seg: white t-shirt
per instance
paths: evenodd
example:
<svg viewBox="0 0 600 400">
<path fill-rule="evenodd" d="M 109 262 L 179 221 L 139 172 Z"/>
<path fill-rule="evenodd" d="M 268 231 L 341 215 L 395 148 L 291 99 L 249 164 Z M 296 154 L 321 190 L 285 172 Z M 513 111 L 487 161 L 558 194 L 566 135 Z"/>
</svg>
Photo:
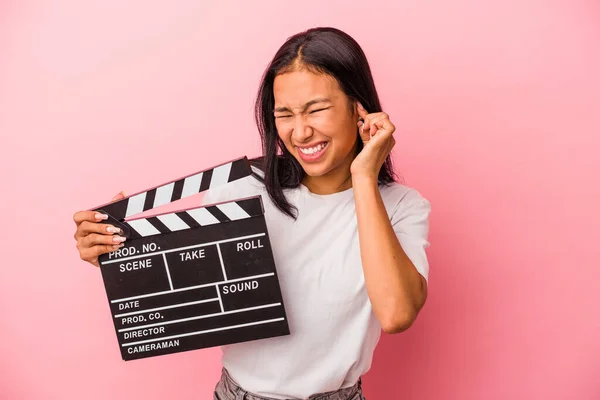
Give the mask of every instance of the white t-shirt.
<svg viewBox="0 0 600 400">
<path fill-rule="evenodd" d="M 285 190 L 288 200 L 297 207 L 299 215 L 296 221 L 279 211 L 269 197 L 262 183 L 252 177 L 247 177 L 210 190 L 204 196 L 203 203 L 214 203 L 261 194 L 265 209 L 265 216 L 291 335 L 222 346 L 222 363 L 236 382 L 246 390 L 261 396 L 276 398 L 307 398 L 313 394 L 351 386 L 370 369 L 373 353 L 380 337 L 381 327 L 373 312 L 366 290 L 360 255 L 353 189 L 329 195 L 316 195 L 303 185 L 298 188 Z M 392 186 L 379 188 L 393 226 L 405 251 L 420 273 L 427 279 L 429 268 L 426 254 L 430 205 L 416 190 L 395 182 Z"/>
</svg>

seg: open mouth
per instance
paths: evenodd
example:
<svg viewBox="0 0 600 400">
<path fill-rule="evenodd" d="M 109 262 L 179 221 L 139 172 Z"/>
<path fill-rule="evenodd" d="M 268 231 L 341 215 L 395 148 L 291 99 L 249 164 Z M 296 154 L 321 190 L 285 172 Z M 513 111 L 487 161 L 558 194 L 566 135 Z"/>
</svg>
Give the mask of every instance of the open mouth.
<svg viewBox="0 0 600 400">
<path fill-rule="evenodd" d="M 299 155 L 303 160 L 308 161 L 315 161 L 319 159 L 324 153 L 328 146 L 328 142 L 322 142 L 309 147 L 297 147 Z"/>
</svg>

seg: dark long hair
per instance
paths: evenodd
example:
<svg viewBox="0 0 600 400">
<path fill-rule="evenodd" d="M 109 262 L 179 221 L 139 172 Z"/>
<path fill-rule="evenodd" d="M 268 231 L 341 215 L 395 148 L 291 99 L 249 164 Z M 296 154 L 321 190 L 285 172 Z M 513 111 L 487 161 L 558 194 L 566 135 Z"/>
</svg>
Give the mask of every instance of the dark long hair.
<svg viewBox="0 0 600 400">
<path fill-rule="evenodd" d="M 254 173 L 255 177 L 263 182 L 270 197 L 280 210 L 291 217 L 296 218 L 293 210 L 297 210 L 287 199 L 284 194 L 284 189 L 298 187 L 305 176 L 304 170 L 295 158 L 290 154 L 277 132 L 273 113 L 274 105 L 273 87 L 275 78 L 278 74 L 292 70 L 298 67 L 305 68 L 317 73 L 326 74 L 336 79 L 341 89 L 350 100 L 357 100 L 371 113 L 382 111 L 379 99 L 369 65 L 365 55 L 358 43 L 350 36 L 339 29 L 328 27 L 321 27 L 307 30 L 290 37 L 279 49 L 264 73 L 255 103 L 255 120 L 261 137 L 263 156 L 250 160 L 251 164 L 263 171 L 264 177 Z M 388 156 L 379 172 L 378 179 L 379 186 L 396 181 L 390 156 Z M 364 147 L 357 130 L 357 152 Z"/>
</svg>

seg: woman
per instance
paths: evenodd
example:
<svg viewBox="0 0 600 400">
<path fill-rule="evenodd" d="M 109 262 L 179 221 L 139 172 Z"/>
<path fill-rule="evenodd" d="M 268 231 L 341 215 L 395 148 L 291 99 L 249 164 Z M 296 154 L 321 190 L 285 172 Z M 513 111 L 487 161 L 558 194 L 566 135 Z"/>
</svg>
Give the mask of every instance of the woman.
<svg viewBox="0 0 600 400">
<path fill-rule="evenodd" d="M 430 204 L 418 191 L 395 182 L 390 155 L 393 146 L 395 126 L 381 107 L 367 60 L 359 45 L 345 33 L 333 28 L 317 28 L 293 36 L 279 49 L 264 75 L 256 105 L 256 119 L 263 146 L 263 157 L 252 160 L 254 175 L 207 192 L 203 202 L 212 203 L 261 194 L 265 207 L 265 215 L 291 333 L 286 336 L 223 346 L 222 376 L 215 389 L 214 399 L 362 399 L 361 376 L 370 369 L 373 353 L 382 330 L 388 333 L 403 332 L 413 323 L 427 296 L 428 263 L 426 253 Z M 97 266 L 97 255 L 117 249 L 111 236 L 117 236 L 96 222 L 92 213 L 80 212 L 73 216 L 78 226 L 76 236 L 82 258 Z"/>
</svg>

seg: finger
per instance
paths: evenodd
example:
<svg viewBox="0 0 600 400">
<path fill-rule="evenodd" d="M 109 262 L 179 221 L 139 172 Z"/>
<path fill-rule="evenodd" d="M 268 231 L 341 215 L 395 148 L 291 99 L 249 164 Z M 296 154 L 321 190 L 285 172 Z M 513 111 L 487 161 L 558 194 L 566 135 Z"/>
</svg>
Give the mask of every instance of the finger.
<svg viewBox="0 0 600 400">
<path fill-rule="evenodd" d="M 389 117 L 381 121 L 381 123 L 382 129 L 389 133 L 390 135 L 394 133 L 396 129 L 395 125 L 390 121 Z"/>
<path fill-rule="evenodd" d="M 363 142 L 368 142 L 370 139 L 371 138 L 369 134 L 364 132 L 364 123 L 363 121 L 359 121 L 358 124 L 360 137 Z"/>
<path fill-rule="evenodd" d="M 359 115 L 361 118 L 366 119 L 368 113 L 361 103 L 357 101 L 357 111 Z"/>
<path fill-rule="evenodd" d="M 379 133 L 380 129 L 377 125 L 373 123 L 374 120 L 370 118 L 376 114 L 371 114 L 364 122 L 364 123 L 360 120 L 358 124 L 359 128 L 359 132 L 363 141 L 367 142 L 373 139 L 375 133 Z M 381 133 L 376 136 L 382 136 Z M 382 118 L 378 117 L 380 119 Z"/>
<path fill-rule="evenodd" d="M 386 119 L 389 119 L 389 116 L 385 113 L 381 112 L 381 113 L 370 114 L 368 120 L 370 125 L 382 125 L 382 121 Z"/>
<path fill-rule="evenodd" d="M 368 114 L 365 118 L 365 125 L 364 130 L 366 131 L 371 130 L 373 125 L 374 125 L 374 121 L 376 121 L 380 119 L 382 115 L 386 115 L 385 113 L 379 112 L 381 113 L 376 113 Z"/>
<path fill-rule="evenodd" d="M 377 131 L 377 129 L 380 129 L 384 127 L 384 121 L 389 118 L 387 114 L 382 112 L 381 113 L 371 114 L 369 117 L 369 128 L 374 136 Z"/>
<path fill-rule="evenodd" d="M 370 117 L 371 119 L 372 115 L 370 115 L 366 118 L 364 122 L 365 122 L 363 126 L 363 132 L 366 138 L 367 134 L 369 138 L 370 140 L 373 136 L 374 131 L 373 130 L 374 125 L 372 123 Z M 378 128 L 375 128 L 375 132 L 376 130 Z"/>
<path fill-rule="evenodd" d="M 378 130 L 375 132 L 380 136 L 390 137 L 393 133 L 394 133 L 396 128 L 386 115 L 386 116 L 377 119 L 376 123 L 372 123 L 372 126 L 376 126 Z M 375 133 L 372 134 L 375 135 Z"/>
<path fill-rule="evenodd" d="M 99 234 L 95 233 L 91 233 L 81 239 L 82 247 L 89 248 L 93 247 L 97 245 L 110 245 L 110 246 L 122 244 L 127 238 L 121 236 L 115 235 L 108 236 L 108 235 Z"/>
<path fill-rule="evenodd" d="M 377 127 L 373 122 L 374 115 L 372 113 L 371 116 L 370 114 L 366 120 L 365 118 L 365 123 L 363 129 L 364 132 L 368 133 L 370 139 L 371 138 L 372 138 L 377 131 Z"/>
<path fill-rule="evenodd" d="M 81 224 L 84 221 L 96 222 L 108 219 L 108 215 L 101 213 L 93 211 L 80 211 L 75 213 L 73 217 L 74 221 L 77 225 Z"/>
<path fill-rule="evenodd" d="M 369 141 L 370 145 L 372 142 L 372 146 L 378 147 L 383 152 L 389 152 L 391 148 L 395 145 L 395 140 L 393 136 L 386 130 L 379 129 L 376 135 L 372 136 L 372 137 Z"/>
<path fill-rule="evenodd" d="M 112 235 L 116 233 L 122 235 L 123 233 L 122 229 L 119 228 L 112 225 L 99 223 L 94 223 L 87 221 L 83 221 L 79 226 L 77 230 L 77 234 L 82 237 L 92 233 L 96 233 L 108 235 Z"/>
</svg>

